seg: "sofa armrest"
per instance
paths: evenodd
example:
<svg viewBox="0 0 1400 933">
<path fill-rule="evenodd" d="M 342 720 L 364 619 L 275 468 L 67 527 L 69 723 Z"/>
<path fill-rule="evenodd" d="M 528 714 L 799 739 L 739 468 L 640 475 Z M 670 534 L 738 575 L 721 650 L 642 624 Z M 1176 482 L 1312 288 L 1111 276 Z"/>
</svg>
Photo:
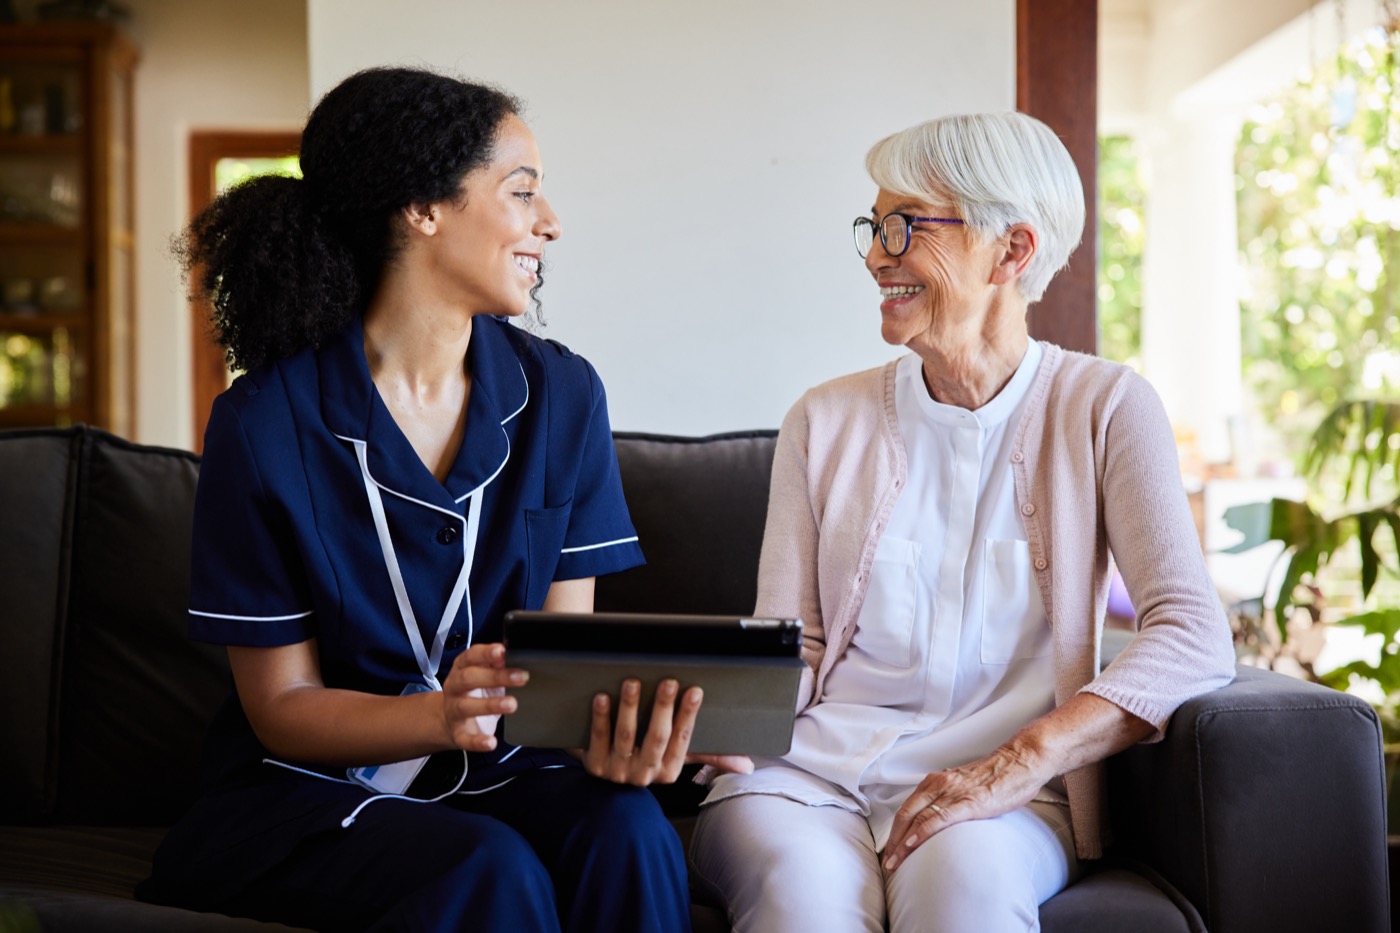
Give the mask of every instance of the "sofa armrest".
<svg viewBox="0 0 1400 933">
<path fill-rule="evenodd" d="M 1159 872 L 1194 904 L 1212 933 L 1342 930 L 1380 933 L 1390 928 L 1385 823 L 1385 784 L 1380 728 L 1374 709 L 1355 697 L 1264 670 L 1240 666 L 1233 684 L 1185 703 L 1174 715 L 1163 742 L 1133 747 L 1108 762 L 1110 811 L 1118 853 L 1140 860 Z"/>
</svg>

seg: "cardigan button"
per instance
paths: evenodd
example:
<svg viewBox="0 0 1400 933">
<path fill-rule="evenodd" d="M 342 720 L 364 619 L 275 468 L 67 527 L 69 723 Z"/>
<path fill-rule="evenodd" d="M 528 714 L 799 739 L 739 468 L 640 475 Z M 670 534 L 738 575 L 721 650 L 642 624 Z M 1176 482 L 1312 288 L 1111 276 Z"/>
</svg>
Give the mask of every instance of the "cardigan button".
<svg viewBox="0 0 1400 933">
<path fill-rule="evenodd" d="M 465 633 L 459 632 L 454 632 L 448 638 L 445 643 L 445 648 L 449 650 L 456 650 L 462 647 L 466 644 L 467 640 Z"/>
<path fill-rule="evenodd" d="M 1035 506 L 1031 503 L 1026 503 L 1021 506 L 1021 513 L 1026 516 L 1032 516 L 1035 512 Z"/>
<path fill-rule="evenodd" d="M 449 545 L 456 541 L 458 537 L 458 529 L 453 525 L 442 527 L 435 536 L 438 543 L 444 545 Z"/>
<path fill-rule="evenodd" d="M 1035 558 L 1034 565 L 1036 570 L 1045 570 L 1048 566 L 1048 561 L 1042 557 L 1043 558 Z"/>
<path fill-rule="evenodd" d="M 1013 452 L 1011 458 L 1014 463 L 1020 463 L 1024 461 L 1024 454 L 1019 450 Z"/>
</svg>

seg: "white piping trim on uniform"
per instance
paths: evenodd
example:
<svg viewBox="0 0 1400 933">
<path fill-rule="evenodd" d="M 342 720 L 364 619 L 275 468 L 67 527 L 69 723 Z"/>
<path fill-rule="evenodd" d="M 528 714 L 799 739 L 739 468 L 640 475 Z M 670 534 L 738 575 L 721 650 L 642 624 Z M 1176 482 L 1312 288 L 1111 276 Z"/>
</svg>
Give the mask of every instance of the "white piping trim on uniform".
<svg viewBox="0 0 1400 933">
<path fill-rule="evenodd" d="M 341 828 L 348 829 L 366 807 L 378 801 L 388 799 L 399 799 L 414 803 L 432 803 L 441 801 L 454 794 L 458 793 L 465 781 L 469 767 L 469 758 L 463 749 L 463 770 L 456 784 L 447 792 L 431 798 L 417 798 L 401 794 L 373 794 L 363 801 L 340 823 Z M 337 778 L 314 771 L 294 766 L 269 757 L 261 759 L 263 763 L 283 768 L 307 776 L 324 780 L 358 787 L 363 786 L 356 782 Z M 509 783 L 513 778 L 501 783 Z"/>
<path fill-rule="evenodd" d="M 477 795 L 486 793 L 500 788 L 514 781 L 516 776 L 513 775 L 498 783 L 487 787 L 475 790 L 457 790 L 458 795 Z"/>
<path fill-rule="evenodd" d="M 314 614 L 314 610 L 308 610 L 304 612 L 289 615 L 269 616 L 253 616 L 222 614 L 188 609 L 188 614 L 204 617 L 240 621 L 284 621 L 303 618 Z"/>
<path fill-rule="evenodd" d="M 451 510 L 445 509 L 432 503 L 421 500 L 398 491 L 380 482 L 368 472 L 367 460 L 362 470 L 377 487 L 395 496 L 407 501 L 442 513 L 458 520 L 462 520 L 462 516 Z M 337 434 L 333 434 L 336 438 L 352 444 L 358 449 L 361 444 L 367 448 L 367 441 Z M 458 502 L 463 500 L 458 498 Z"/>
<path fill-rule="evenodd" d="M 512 451 L 509 435 L 504 435 L 507 446 L 506 456 L 493 474 L 480 485 L 479 489 L 483 488 L 498 476 L 508 462 Z M 500 422 L 502 427 L 524 410 L 529 400 L 529 385 L 521 365 L 520 369 L 522 378 L 525 383 L 526 398 L 520 407 Z M 454 500 L 460 503 L 478 490 L 473 490 Z"/>
<path fill-rule="evenodd" d="M 396 490 L 381 482 L 368 473 L 368 468 L 366 462 L 365 472 L 379 489 L 406 501 L 434 510 L 453 518 L 462 521 L 463 517 L 456 512 L 406 494 Z M 481 490 L 496 478 L 508 463 L 511 451 L 508 436 L 507 439 L 507 451 L 505 457 L 496 469 L 494 473 L 479 486 L 453 501 L 459 503 Z M 365 441 L 337 434 L 337 438 L 353 445 L 368 444 Z"/>
<path fill-rule="evenodd" d="M 449 790 L 437 796 L 430 798 L 416 798 L 402 794 L 378 794 L 370 797 L 360 803 L 340 824 L 342 829 L 348 829 L 355 821 L 360 813 L 368 806 L 381 800 L 390 799 L 399 799 L 414 803 L 433 803 L 443 800 L 459 791 L 465 781 L 469 767 L 469 759 L 467 753 L 464 749 L 462 753 L 463 763 L 463 770 L 456 784 Z"/>
<path fill-rule="evenodd" d="M 561 554 L 573 553 L 590 550 L 638 541 L 638 536 L 635 535 L 630 537 L 612 540 L 596 544 L 587 545 L 561 549 Z"/>
<path fill-rule="evenodd" d="M 504 438 L 507 445 L 507 450 L 504 458 L 493 474 L 489 477 L 479 486 L 460 497 L 454 500 L 459 503 L 468 498 L 479 493 L 497 477 L 502 471 L 509 460 L 512 451 L 508 434 Z"/>
<path fill-rule="evenodd" d="M 524 375 L 523 367 L 517 359 L 517 364 L 520 368 L 522 379 L 525 385 L 526 396 L 520 407 L 518 408 L 508 416 L 502 420 L 501 425 L 505 424 L 517 416 L 527 406 L 529 399 L 529 387 L 528 378 Z"/>
</svg>

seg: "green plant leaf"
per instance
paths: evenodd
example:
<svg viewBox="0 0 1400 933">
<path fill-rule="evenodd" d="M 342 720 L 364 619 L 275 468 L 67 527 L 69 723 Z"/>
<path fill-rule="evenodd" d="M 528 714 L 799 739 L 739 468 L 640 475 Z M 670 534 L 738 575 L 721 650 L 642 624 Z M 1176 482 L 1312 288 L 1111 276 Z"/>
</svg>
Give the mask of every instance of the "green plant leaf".
<svg viewBox="0 0 1400 933">
<path fill-rule="evenodd" d="M 1376 478 L 1389 472 L 1394 478 L 1400 469 L 1400 450 L 1391 449 L 1390 439 L 1400 433 L 1400 401 L 1352 400 L 1341 403 L 1332 408 L 1314 430 L 1302 463 L 1303 474 L 1315 482 L 1329 463 L 1336 463 L 1345 473 L 1345 496 L 1350 499 L 1355 489 L 1357 477 L 1365 477 L 1360 485 L 1364 496 L 1369 498 Z"/>
<path fill-rule="evenodd" d="M 1378 665 L 1372 665 L 1364 661 L 1356 661 L 1335 669 L 1320 677 L 1320 681 L 1328 686 L 1343 690 L 1348 688 L 1351 675 L 1375 681 L 1385 693 L 1390 694 L 1400 691 L 1400 654 L 1390 654 L 1383 651 Z"/>
<path fill-rule="evenodd" d="M 1396 502 L 1391 504 L 1388 510 L 1383 515 L 1384 520 L 1388 523 L 1391 529 L 1395 545 L 1397 555 L 1400 556 L 1400 499 Z"/>
<path fill-rule="evenodd" d="M 1322 552 L 1331 553 L 1346 536 L 1338 521 L 1328 522 L 1305 503 L 1276 497 L 1272 502 L 1270 536 L 1291 547 L 1312 547 Z"/>
<path fill-rule="evenodd" d="M 1352 626 L 1361 628 L 1368 634 L 1378 634 L 1383 636 L 1388 646 L 1400 631 L 1400 608 L 1388 608 L 1363 613 L 1335 622 L 1338 626 Z"/>
<path fill-rule="evenodd" d="M 1237 505 L 1226 509 L 1222 517 L 1227 526 L 1242 533 L 1245 537 L 1238 543 L 1223 550 L 1223 553 L 1242 553 L 1272 540 L 1273 502 L 1261 502 Z"/>
<path fill-rule="evenodd" d="M 1363 600 L 1368 597 L 1376 582 L 1378 574 L 1380 559 L 1372 539 L 1381 519 L 1374 510 L 1357 514 L 1356 519 L 1358 526 L 1358 541 L 1361 559 L 1361 579 Z"/>
<path fill-rule="evenodd" d="M 1294 595 L 1304 576 L 1315 574 L 1323 554 L 1317 547 L 1305 546 L 1295 549 L 1287 566 L 1274 608 L 1274 619 L 1282 642 L 1286 643 L 1288 639 L 1287 622 L 1290 609 L 1297 605 Z"/>
</svg>

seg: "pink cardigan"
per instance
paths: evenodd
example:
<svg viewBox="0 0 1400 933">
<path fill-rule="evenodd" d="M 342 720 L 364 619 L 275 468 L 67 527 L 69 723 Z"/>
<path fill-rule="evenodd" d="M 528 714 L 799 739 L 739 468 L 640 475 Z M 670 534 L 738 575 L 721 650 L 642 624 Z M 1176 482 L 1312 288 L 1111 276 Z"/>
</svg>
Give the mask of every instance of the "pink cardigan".
<svg viewBox="0 0 1400 933">
<path fill-rule="evenodd" d="M 1053 638 L 1057 704 L 1082 691 L 1097 694 L 1157 727 L 1157 741 L 1174 710 L 1187 699 L 1231 682 L 1235 660 L 1227 620 L 1207 571 L 1181 483 L 1173 436 L 1160 401 L 1149 384 L 1125 367 L 1047 344 L 1011 453 L 1017 502 Z M 759 575 L 758 616 L 799 616 L 804 620 L 803 675 L 799 710 L 818 702 L 825 678 L 851 642 L 878 540 L 907 476 L 906 452 L 898 428 L 894 397 L 896 361 L 882 367 L 837 379 L 808 391 L 785 417 L 776 450 Z M 1099 858 L 1106 840 L 1104 766 L 1100 763 L 1065 775 L 1077 852 L 1081 858 Z M 1111 551 L 1138 612 L 1139 632 L 1128 647 L 1100 674 L 1100 645 L 1110 579 Z"/>
</svg>

